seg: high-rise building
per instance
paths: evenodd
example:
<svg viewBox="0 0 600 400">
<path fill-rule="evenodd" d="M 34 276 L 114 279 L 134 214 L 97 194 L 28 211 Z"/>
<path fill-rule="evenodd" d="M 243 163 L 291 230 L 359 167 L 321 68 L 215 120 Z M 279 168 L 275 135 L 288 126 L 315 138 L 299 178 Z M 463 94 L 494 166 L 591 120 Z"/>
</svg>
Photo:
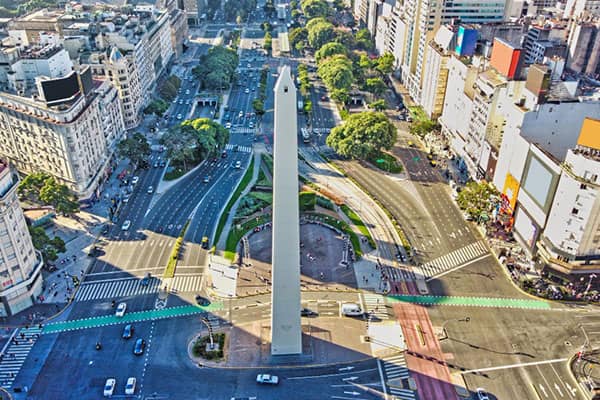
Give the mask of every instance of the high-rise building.
<svg viewBox="0 0 600 400">
<path fill-rule="evenodd" d="M 574 21 L 569 34 L 568 41 L 568 47 L 567 68 L 574 72 L 588 75 L 594 78 L 600 77 L 600 18 L 597 22 Z"/>
<path fill-rule="evenodd" d="M 0 316 L 5 317 L 19 312 L 29 307 L 35 302 L 35 298 L 42 293 L 42 267 L 43 263 L 41 255 L 35 251 L 22 210 L 19 204 L 17 195 L 18 177 L 16 172 L 12 171 L 6 162 L 0 160 L 0 242 L 1 246 L 0 255 Z"/>
<path fill-rule="evenodd" d="M 0 93 L 0 156 L 13 165 L 22 173 L 43 172 L 51 174 L 60 182 L 67 185 L 82 200 L 93 198 L 100 182 L 105 178 L 104 173 L 110 158 L 109 148 L 113 145 L 112 141 L 120 139 L 124 133 L 120 101 L 114 88 L 102 81 L 93 80 L 90 68 L 86 68 L 81 71 L 74 71 L 65 77 L 54 79 L 37 79 L 37 92 L 21 94 Z"/>
</svg>

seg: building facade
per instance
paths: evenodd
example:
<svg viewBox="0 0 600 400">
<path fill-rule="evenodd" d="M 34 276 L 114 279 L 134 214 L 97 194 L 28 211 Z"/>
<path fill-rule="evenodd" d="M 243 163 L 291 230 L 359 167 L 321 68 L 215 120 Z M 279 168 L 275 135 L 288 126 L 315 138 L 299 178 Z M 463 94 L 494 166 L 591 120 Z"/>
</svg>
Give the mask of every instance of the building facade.
<svg viewBox="0 0 600 400">
<path fill-rule="evenodd" d="M 19 204 L 17 194 L 18 178 L 16 172 L 12 171 L 6 162 L 0 160 L 0 279 L 1 283 L 0 290 L 0 316 L 4 317 L 15 314 L 33 305 L 36 297 L 42 293 L 42 269 L 43 263 L 41 255 L 35 251 L 23 212 Z"/>
</svg>

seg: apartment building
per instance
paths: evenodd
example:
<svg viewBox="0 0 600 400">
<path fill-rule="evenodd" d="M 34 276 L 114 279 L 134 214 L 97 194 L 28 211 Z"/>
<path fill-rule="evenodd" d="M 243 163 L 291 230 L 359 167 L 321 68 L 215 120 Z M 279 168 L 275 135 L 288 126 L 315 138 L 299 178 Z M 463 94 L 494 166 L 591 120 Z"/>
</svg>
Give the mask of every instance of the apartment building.
<svg viewBox="0 0 600 400">
<path fill-rule="evenodd" d="M 600 135 L 600 119 L 586 118 L 583 122 L 575 147 L 567 151 L 566 157 L 561 166 L 561 174 L 545 228 L 538 243 L 538 252 L 544 262 L 563 273 L 600 272 Z"/>
<path fill-rule="evenodd" d="M 596 17 L 600 16 L 600 0 L 567 0 L 565 4 L 563 18 L 588 19 L 591 17 Z"/>
<path fill-rule="evenodd" d="M 588 22 L 581 20 L 573 21 L 567 43 L 568 48 L 567 69 L 580 74 L 585 74 L 596 79 L 600 77 L 600 18 L 595 21 Z"/>
<path fill-rule="evenodd" d="M 0 279 L 1 283 L 0 290 L 0 316 L 5 317 L 15 314 L 33 305 L 35 298 L 42 293 L 42 271 L 43 261 L 41 255 L 35 251 L 17 195 L 18 177 L 15 171 L 12 171 L 7 162 L 0 160 Z"/>
<path fill-rule="evenodd" d="M 113 87 L 92 79 L 91 68 L 85 68 L 80 71 L 74 71 L 64 77 L 55 79 L 37 78 L 37 91 L 20 95 L 15 93 L 0 92 L 0 156 L 24 174 L 43 171 L 55 176 L 60 182 L 67 185 L 82 200 L 90 199 L 97 195 L 96 191 L 110 158 L 108 150 L 111 145 L 110 141 L 118 140 L 123 133 L 123 126 L 120 101 Z"/>
<path fill-rule="evenodd" d="M 560 22 L 554 23 L 551 21 L 547 21 L 542 25 L 531 25 L 523 40 L 524 62 L 527 65 L 543 62 L 544 58 L 550 58 L 556 56 L 566 58 L 566 46 L 567 32 L 566 25 Z"/>
</svg>

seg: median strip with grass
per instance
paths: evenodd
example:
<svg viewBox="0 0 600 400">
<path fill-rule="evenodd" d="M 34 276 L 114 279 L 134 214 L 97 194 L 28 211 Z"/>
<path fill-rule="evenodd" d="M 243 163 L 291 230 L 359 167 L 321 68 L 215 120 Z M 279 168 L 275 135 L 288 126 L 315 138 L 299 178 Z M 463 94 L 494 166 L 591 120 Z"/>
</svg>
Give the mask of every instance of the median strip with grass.
<svg viewBox="0 0 600 400">
<path fill-rule="evenodd" d="M 214 243 L 218 243 L 219 240 L 232 207 L 250 182 L 252 178 L 254 167 L 254 156 L 251 160 L 249 167 L 246 171 L 243 177 L 239 183 L 237 188 L 227 204 L 220 217 L 219 221 L 215 235 Z"/>
<path fill-rule="evenodd" d="M 187 220 L 180 233 L 174 245 L 166 267 L 163 276 L 164 279 L 168 278 L 172 278 L 174 277 L 180 250 L 183 243 L 185 233 L 189 225 L 190 220 Z"/>
<path fill-rule="evenodd" d="M 343 204 L 340 207 L 344 213 L 367 239 L 368 242 L 372 249 L 376 249 L 376 244 L 366 226 L 360 217 L 351 209 L 347 205 Z"/>
</svg>

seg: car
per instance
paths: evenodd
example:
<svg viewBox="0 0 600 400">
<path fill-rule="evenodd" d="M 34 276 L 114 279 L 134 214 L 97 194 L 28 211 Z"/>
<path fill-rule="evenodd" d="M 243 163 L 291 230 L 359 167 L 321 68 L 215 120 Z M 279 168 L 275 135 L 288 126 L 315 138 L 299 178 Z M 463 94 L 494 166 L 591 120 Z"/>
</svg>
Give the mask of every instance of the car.
<svg viewBox="0 0 600 400">
<path fill-rule="evenodd" d="M 116 379 L 112 378 L 108 378 L 110 379 L 107 379 L 104 386 L 103 395 L 106 397 L 110 397 L 113 395 L 116 385 Z"/>
<path fill-rule="evenodd" d="M 245 94 L 248 94 L 250 92 L 249 88 L 246 88 L 244 91 Z"/>
<path fill-rule="evenodd" d="M 306 317 L 314 317 L 318 316 L 318 313 L 314 311 L 307 308 L 302 308 L 301 311 L 301 316 Z"/>
<path fill-rule="evenodd" d="M 142 355 L 144 351 L 146 343 L 144 339 L 140 338 L 138 338 L 135 343 L 133 352 L 135 356 L 136 355 Z"/>
<path fill-rule="evenodd" d="M 239 160 L 235 162 L 234 167 L 234 168 L 239 169 L 241 168 L 241 160 L 240 162 Z"/>
<path fill-rule="evenodd" d="M 123 317 L 126 311 L 127 305 L 126 303 L 122 302 L 123 303 L 119 303 L 116 309 L 115 314 L 116 317 Z"/>
<path fill-rule="evenodd" d="M 188 88 L 185 92 L 186 95 L 189 95 L 190 94 L 190 90 Z"/>
<path fill-rule="evenodd" d="M 184 102 L 181 98 L 181 100 L 179 100 L 179 104 L 182 105 L 184 104 Z"/>
<path fill-rule="evenodd" d="M 488 395 L 484 388 L 477 388 L 476 391 L 478 400 L 490 400 Z"/>
<path fill-rule="evenodd" d="M 122 202 L 124 203 L 128 203 L 130 198 L 130 195 L 126 195 L 123 199 Z"/>
<path fill-rule="evenodd" d="M 182 119 L 182 114 L 177 114 L 177 119 L 180 120 Z"/>
<path fill-rule="evenodd" d="M 125 394 L 128 395 L 132 395 L 135 393 L 136 383 L 136 378 L 134 377 L 129 377 L 126 384 L 125 390 Z"/>
<path fill-rule="evenodd" d="M 225 128 L 227 129 L 231 129 L 232 125 L 230 122 L 228 122 L 225 124 Z"/>
<path fill-rule="evenodd" d="M 225 150 L 223 150 L 221 154 L 222 159 L 223 158 L 227 158 L 227 151 Z"/>
<path fill-rule="evenodd" d="M 280 382 L 278 376 L 274 375 L 266 374 L 258 374 L 256 380 L 257 383 L 261 384 L 265 384 L 276 385 Z"/>
<path fill-rule="evenodd" d="M 153 165 L 154 168 L 158 168 L 160 165 L 158 161 L 156 161 Z"/>
<path fill-rule="evenodd" d="M 209 240 L 207 236 L 204 236 L 201 241 L 201 247 L 204 249 L 208 249 L 209 247 Z"/>
<path fill-rule="evenodd" d="M 125 220 L 121 228 L 123 230 L 121 231 L 125 231 L 129 230 L 129 229 L 131 225 L 131 221 L 129 220 Z"/>
<path fill-rule="evenodd" d="M 224 117 L 225 120 L 228 121 L 231 119 L 231 116 L 228 112 Z"/>
<path fill-rule="evenodd" d="M 249 126 L 248 124 L 249 128 L 254 128 L 254 126 L 253 122 L 249 122 Z"/>
<path fill-rule="evenodd" d="M 131 324 L 127 324 L 124 328 L 122 336 L 123 339 L 129 339 L 133 336 L 134 330 L 133 325 Z"/>
<path fill-rule="evenodd" d="M 159 165 L 160 167 L 164 167 L 166 166 L 166 162 L 165 160 L 161 160 L 160 162 L 159 160 Z"/>
<path fill-rule="evenodd" d="M 251 68 L 252 66 L 249 62 L 247 65 L 247 68 Z"/>
<path fill-rule="evenodd" d="M 138 183 L 139 179 L 139 177 L 138 176 L 134 176 L 131 181 L 131 184 L 134 185 Z"/>
<path fill-rule="evenodd" d="M 253 91 L 251 92 L 253 92 L 257 91 L 256 90 L 255 86 L 254 88 L 253 86 L 251 90 Z"/>
<path fill-rule="evenodd" d="M 195 298 L 197 304 L 201 306 L 207 306 L 211 304 L 211 301 L 208 299 L 200 295 L 197 295 Z"/>
<path fill-rule="evenodd" d="M 154 186 L 149 186 L 147 190 L 148 195 L 149 194 L 152 194 L 154 190 L 153 187 Z"/>
<path fill-rule="evenodd" d="M 241 110 L 238 114 L 238 118 L 242 118 L 244 116 L 244 112 L 242 111 Z"/>
<path fill-rule="evenodd" d="M 323 101 L 327 100 L 327 98 L 324 94 L 323 96 L 322 94 L 321 99 Z"/>
<path fill-rule="evenodd" d="M 178 100 L 176 99 L 174 99 L 173 102 L 175 104 L 177 104 Z"/>
</svg>

